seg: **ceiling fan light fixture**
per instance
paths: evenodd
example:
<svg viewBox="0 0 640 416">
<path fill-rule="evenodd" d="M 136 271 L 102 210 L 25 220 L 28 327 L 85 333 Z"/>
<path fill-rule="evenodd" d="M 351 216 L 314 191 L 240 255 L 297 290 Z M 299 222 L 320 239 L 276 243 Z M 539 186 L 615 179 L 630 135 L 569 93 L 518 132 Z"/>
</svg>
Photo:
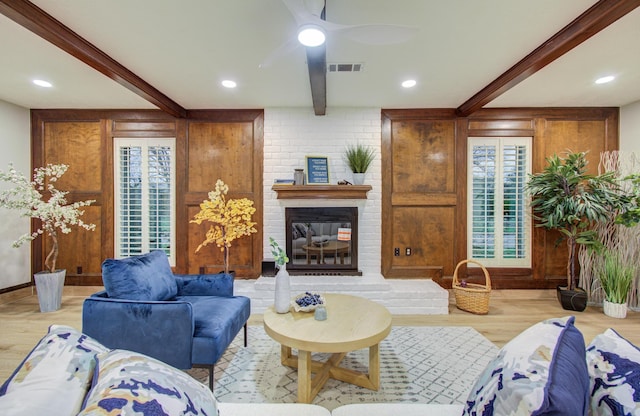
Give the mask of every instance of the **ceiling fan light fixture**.
<svg viewBox="0 0 640 416">
<path fill-rule="evenodd" d="M 237 83 L 235 81 L 226 79 L 221 82 L 221 85 L 227 88 L 231 89 L 236 87 L 237 85 Z"/>
<path fill-rule="evenodd" d="M 410 88 L 414 87 L 417 83 L 416 80 L 412 79 L 407 79 L 409 80 L 406 80 L 401 83 L 402 87 L 406 88 Z"/>
<path fill-rule="evenodd" d="M 604 76 L 597 79 L 596 79 L 595 83 L 598 84 L 603 84 L 608 83 L 614 80 L 615 78 L 615 76 L 611 75 L 607 76 Z"/>
<path fill-rule="evenodd" d="M 308 24 L 300 27 L 298 31 L 298 41 L 303 45 L 309 47 L 314 47 L 322 45 L 325 41 L 326 38 L 324 30 L 320 26 L 312 24 Z"/>
<path fill-rule="evenodd" d="M 53 85 L 49 82 L 44 80 L 39 79 L 35 79 L 32 81 L 35 85 L 46 88 L 51 88 L 52 86 Z"/>
</svg>

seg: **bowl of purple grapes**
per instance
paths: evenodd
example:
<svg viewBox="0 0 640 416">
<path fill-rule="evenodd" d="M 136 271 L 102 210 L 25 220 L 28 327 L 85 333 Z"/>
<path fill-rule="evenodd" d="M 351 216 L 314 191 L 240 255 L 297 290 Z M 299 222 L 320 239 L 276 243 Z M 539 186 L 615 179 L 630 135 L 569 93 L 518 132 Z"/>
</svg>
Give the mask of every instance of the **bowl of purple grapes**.
<svg viewBox="0 0 640 416">
<path fill-rule="evenodd" d="M 314 311 L 317 307 L 325 304 L 325 299 L 318 293 L 306 292 L 295 297 L 291 303 L 293 307 L 296 312 L 309 312 Z"/>
</svg>

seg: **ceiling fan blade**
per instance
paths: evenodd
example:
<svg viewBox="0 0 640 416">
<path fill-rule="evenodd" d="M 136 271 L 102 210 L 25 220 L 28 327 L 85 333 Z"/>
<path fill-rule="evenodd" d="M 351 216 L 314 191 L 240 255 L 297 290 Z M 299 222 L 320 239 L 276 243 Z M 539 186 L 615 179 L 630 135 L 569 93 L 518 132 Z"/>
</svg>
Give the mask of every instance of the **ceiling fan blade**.
<svg viewBox="0 0 640 416">
<path fill-rule="evenodd" d="M 287 8 L 292 14 L 298 25 L 313 23 L 317 24 L 319 20 L 322 21 L 320 14 L 324 5 L 324 0 L 282 0 Z M 315 10 L 319 7 L 321 7 L 319 11 Z"/>
<path fill-rule="evenodd" d="M 357 42 L 372 45 L 382 45 L 402 43 L 407 41 L 414 37 L 417 33 L 418 29 L 414 27 L 386 24 L 370 24 L 366 25 L 351 25 L 336 29 L 335 31 Z"/>
<path fill-rule="evenodd" d="M 274 62 L 284 57 L 292 52 L 299 47 L 301 47 L 300 43 L 294 38 L 289 40 L 282 44 L 274 50 L 259 64 L 259 68 L 267 68 L 271 66 Z"/>
<path fill-rule="evenodd" d="M 351 25 L 340 24 L 325 20 L 320 17 L 325 6 L 325 0 L 282 0 L 286 7 L 291 13 L 299 26 L 306 24 L 314 24 L 322 27 L 327 34 L 334 33 L 338 33 L 360 43 L 374 45 L 384 45 L 402 43 L 407 41 L 416 35 L 418 29 L 415 27 L 387 24 L 373 24 Z M 276 57 L 267 60 L 270 61 L 275 60 Z M 266 61 L 261 67 L 267 63 Z"/>
</svg>

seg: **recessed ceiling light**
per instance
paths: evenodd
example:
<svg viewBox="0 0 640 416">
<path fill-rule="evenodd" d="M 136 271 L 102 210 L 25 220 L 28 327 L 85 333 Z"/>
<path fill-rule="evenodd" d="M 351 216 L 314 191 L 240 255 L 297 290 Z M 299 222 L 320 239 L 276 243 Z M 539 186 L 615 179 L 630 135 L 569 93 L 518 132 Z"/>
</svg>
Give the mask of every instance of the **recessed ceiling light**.
<svg viewBox="0 0 640 416">
<path fill-rule="evenodd" d="M 34 82 L 33 83 L 38 86 L 48 88 L 52 87 L 52 84 L 49 82 L 43 80 L 37 79 L 32 81 Z"/>
<path fill-rule="evenodd" d="M 325 41 L 325 34 L 322 28 L 316 25 L 311 24 L 309 25 L 304 25 L 299 29 L 298 34 L 298 40 L 302 45 L 310 47 L 314 47 L 322 45 Z"/>
<path fill-rule="evenodd" d="M 221 84 L 225 87 L 228 88 L 234 88 L 237 86 L 236 82 L 235 82 L 231 80 L 223 80 Z"/>
<path fill-rule="evenodd" d="M 615 78 L 615 76 L 609 75 L 611 76 L 606 76 L 599 78 L 594 82 L 597 84 L 602 84 L 610 82 L 614 80 Z"/>
<path fill-rule="evenodd" d="M 405 88 L 410 88 L 415 86 L 416 85 L 416 81 L 412 79 L 408 80 L 403 81 L 401 85 Z"/>
</svg>

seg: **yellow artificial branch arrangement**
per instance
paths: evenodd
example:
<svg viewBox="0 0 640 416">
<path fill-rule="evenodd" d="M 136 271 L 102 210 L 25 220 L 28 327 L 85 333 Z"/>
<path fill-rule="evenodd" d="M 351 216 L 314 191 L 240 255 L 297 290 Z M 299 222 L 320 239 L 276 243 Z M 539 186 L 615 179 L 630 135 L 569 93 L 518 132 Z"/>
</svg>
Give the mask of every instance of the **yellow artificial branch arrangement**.
<svg viewBox="0 0 640 416">
<path fill-rule="evenodd" d="M 243 236 L 258 232 L 253 226 L 257 224 L 251 221 L 252 217 L 256 210 L 253 206 L 253 201 L 246 198 L 227 200 L 226 196 L 228 192 L 229 188 L 222 180 L 218 179 L 216 183 L 214 191 L 208 192 L 209 199 L 203 201 L 200 205 L 201 211 L 189 222 L 200 224 L 205 221 L 212 223 L 209 229 L 206 233 L 206 239 L 197 247 L 196 253 L 203 247 L 211 243 L 215 243 L 224 253 L 224 263 L 225 273 L 229 273 L 229 249 L 234 240 Z"/>
</svg>

